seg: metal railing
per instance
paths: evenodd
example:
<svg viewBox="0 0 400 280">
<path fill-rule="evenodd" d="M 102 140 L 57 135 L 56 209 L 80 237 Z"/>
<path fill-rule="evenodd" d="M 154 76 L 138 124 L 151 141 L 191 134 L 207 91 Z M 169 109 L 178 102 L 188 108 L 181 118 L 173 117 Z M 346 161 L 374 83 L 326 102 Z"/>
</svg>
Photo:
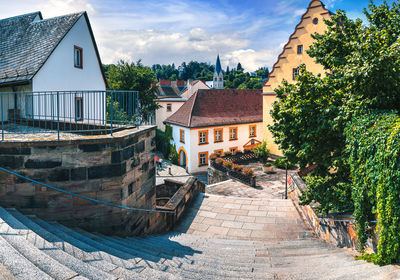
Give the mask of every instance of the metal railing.
<svg viewBox="0 0 400 280">
<path fill-rule="evenodd" d="M 42 138 L 51 137 L 59 139 L 62 137 L 67 137 L 73 134 L 112 134 L 118 130 L 129 127 L 137 127 L 143 124 L 152 124 L 153 121 L 143 114 L 140 106 L 139 95 L 138 91 L 44 91 L 40 92 L 0 92 L 0 118 L 1 140 L 3 141 L 7 138 L 18 138 L 22 136 L 35 136 L 32 138 Z"/>
</svg>

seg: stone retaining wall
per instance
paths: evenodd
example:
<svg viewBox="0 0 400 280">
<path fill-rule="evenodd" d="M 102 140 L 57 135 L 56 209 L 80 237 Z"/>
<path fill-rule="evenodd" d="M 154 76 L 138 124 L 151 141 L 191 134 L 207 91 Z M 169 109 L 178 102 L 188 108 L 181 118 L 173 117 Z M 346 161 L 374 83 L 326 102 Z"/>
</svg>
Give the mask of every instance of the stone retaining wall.
<svg viewBox="0 0 400 280">
<path fill-rule="evenodd" d="M 108 136 L 93 136 L 70 140 L 12 141 L 1 142 L 0 149 L 0 166 L 35 180 L 75 193 L 96 199 L 121 205 L 150 209 L 154 208 L 156 204 L 154 153 L 155 149 L 155 126 L 145 128 L 126 130 L 115 133 L 114 137 Z M 27 214 L 34 214 L 46 220 L 55 220 L 69 226 L 77 226 L 92 231 L 97 231 L 106 234 L 132 234 L 145 233 L 150 231 L 156 215 L 143 212 L 134 212 L 97 204 L 93 204 L 87 200 L 55 191 L 37 184 L 35 185 L 8 173 L 0 172 L 0 205 L 4 207 L 13 207 Z"/>
<path fill-rule="evenodd" d="M 289 195 L 298 211 L 305 221 L 307 223 L 311 226 L 317 236 L 322 239 L 339 247 L 345 247 L 354 249 L 358 249 L 357 237 L 355 229 L 355 224 L 353 216 L 349 214 L 331 214 L 327 216 L 318 216 L 314 211 L 311 206 L 308 205 L 304 206 L 300 205 L 299 197 L 307 188 L 304 182 L 298 174 L 294 173 L 288 177 Z M 369 239 L 367 243 L 367 250 L 371 252 L 376 251 L 377 241 L 376 235 L 373 239 Z"/>
</svg>

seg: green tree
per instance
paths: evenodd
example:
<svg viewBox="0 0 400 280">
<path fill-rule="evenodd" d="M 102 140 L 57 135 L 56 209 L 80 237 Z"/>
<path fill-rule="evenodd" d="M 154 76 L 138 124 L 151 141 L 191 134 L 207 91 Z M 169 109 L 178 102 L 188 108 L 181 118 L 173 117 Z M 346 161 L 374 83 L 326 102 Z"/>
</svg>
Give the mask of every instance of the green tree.
<svg viewBox="0 0 400 280">
<path fill-rule="evenodd" d="M 309 189 L 303 194 L 302 201 L 306 204 L 315 201 L 319 203 L 319 211 L 328 212 L 332 210 L 340 210 L 352 208 L 349 169 L 344 155 L 345 149 L 345 138 L 343 134 L 344 127 L 346 122 L 341 116 L 344 99 L 344 94 L 336 88 L 335 78 L 329 75 L 327 77 L 315 76 L 306 70 L 304 65 L 299 67 L 300 73 L 296 84 L 291 84 L 285 81 L 275 91 L 280 101 L 274 103 L 271 113 L 274 124 L 268 127 L 274 136 L 275 142 L 279 145 L 290 162 L 299 164 L 300 168 L 304 168 L 310 165 L 317 164 L 316 168 L 306 181 Z"/>
<path fill-rule="evenodd" d="M 353 205 L 361 249 L 365 244 L 370 226 L 370 220 L 377 217 L 380 236 L 377 257 L 372 259 L 381 264 L 399 261 L 400 255 L 398 236 L 400 235 L 398 207 L 399 203 L 398 146 L 399 120 L 390 116 L 381 118 L 377 115 L 371 115 L 371 110 L 393 110 L 397 115 L 400 108 L 400 40 L 400 3 L 396 0 L 391 6 L 385 2 L 378 7 L 372 3 L 364 11 L 368 23 L 363 24 L 361 20 L 350 20 L 344 11 L 338 11 L 326 23 L 328 27 L 326 33 L 313 35 L 315 42 L 307 52 L 313 58 L 327 69 L 327 76 L 314 76 L 302 66 L 296 84 L 292 85 L 285 82 L 276 91 L 280 101 L 274 104 L 272 112 L 274 123 L 270 128 L 289 160 L 298 163 L 302 167 L 317 163 L 317 167 L 306 179 L 308 190 L 302 199 L 304 203 L 318 202 L 322 211 L 339 210 Z"/>
<path fill-rule="evenodd" d="M 115 65 L 110 65 L 107 74 L 107 82 L 110 90 L 122 90 L 139 91 L 139 100 L 141 109 L 141 113 L 145 116 L 151 113 L 159 107 L 154 101 L 156 97 L 156 88 L 151 85 L 156 81 L 154 73 L 150 67 L 143 66 L 140 60 L 135 63 L 129 63 L 122 60 Z M 128 99 L 134 102 L 134 98 Z"/>
</svg>

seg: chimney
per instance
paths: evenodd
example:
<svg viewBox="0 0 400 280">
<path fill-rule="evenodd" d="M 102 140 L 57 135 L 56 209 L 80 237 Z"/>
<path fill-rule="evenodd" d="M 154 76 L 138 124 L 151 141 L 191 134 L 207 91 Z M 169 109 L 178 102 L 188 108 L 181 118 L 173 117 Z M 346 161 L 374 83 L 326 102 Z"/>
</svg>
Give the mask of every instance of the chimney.
<svg viewBox="0 0 400 280">
<path fill-rule="evenodd" d="M 170 80 L 160 79 L 159 81 L 159 85 L 162 86 L 171 86 L 171 81 Z"/>
</svg>

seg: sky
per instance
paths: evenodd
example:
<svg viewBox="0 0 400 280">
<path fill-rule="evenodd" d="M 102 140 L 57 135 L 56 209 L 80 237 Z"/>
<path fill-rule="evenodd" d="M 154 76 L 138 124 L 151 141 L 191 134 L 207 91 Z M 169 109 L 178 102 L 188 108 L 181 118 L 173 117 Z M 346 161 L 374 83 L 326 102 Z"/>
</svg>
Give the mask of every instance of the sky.
<svg viewBox="0 0 400 280">
<path fill-rule="evenodd" d="M 87 11 L 97 43 L 102 61 L 104 64 L 115 63 L 119 60 L 136 61 L 140 59 L 144 65 L 175 63 L 177 67 L 184 61 L 188 62 L 192 60 L 215 64 L 216 56 L 220 53 L 222 68 L 235 67 L 239 61 L 246 71 L 254 71 L 260 67 L 271 67 L 308 6 L 311 0 L 148 0 L 0 0 L 0 19 L 41 10 L 44 18 L 52 17 L 79 11 Z M 338 9 L 345 10 L 351 18 L 363 18 L 362 9 L 368 6 L 369 0 L 325 0 L 323 2 L 329 10 L 334 11 Z M 375 0 L 374 3 L 379 4 L 384 0 Z"/>
</svg>

